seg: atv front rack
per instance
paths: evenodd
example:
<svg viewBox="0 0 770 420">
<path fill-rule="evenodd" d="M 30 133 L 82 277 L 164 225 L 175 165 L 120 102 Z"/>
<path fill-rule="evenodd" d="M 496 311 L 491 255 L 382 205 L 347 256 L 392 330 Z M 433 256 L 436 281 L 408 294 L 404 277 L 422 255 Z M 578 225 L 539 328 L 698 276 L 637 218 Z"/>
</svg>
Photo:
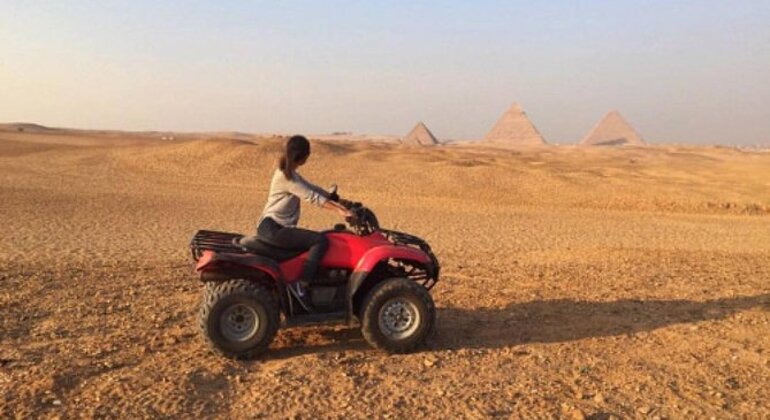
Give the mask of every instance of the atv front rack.
<svg viewBox="0 0 770 420">
<path fill-rule="evenodd" d="M 423 282 L 423 286 L 429 290 L 437 283 L 439 277 L 440 265 L 437 259 L 428 243 L 419 237 L 402 232 L 382 229 L 379 230 L 392 242 L 397 245 L 402 245 L 416 247 L 423 251 L 431 260 L 431 267 L 412 267 L 404 274 L 410 279 Z"/>
<path fill-rule="evenodd" d="M 204 250 L 209 250 L 217 252 L 240 254 L 247 253 L 243 249 L 234 245 L 232 240 L 242 238 L 243 235 L 225 232 L 202 230 L 198 230 L 190 242 L 191 253 L 193 258 L 196 262 L 200 259 Z"/>
</svg>

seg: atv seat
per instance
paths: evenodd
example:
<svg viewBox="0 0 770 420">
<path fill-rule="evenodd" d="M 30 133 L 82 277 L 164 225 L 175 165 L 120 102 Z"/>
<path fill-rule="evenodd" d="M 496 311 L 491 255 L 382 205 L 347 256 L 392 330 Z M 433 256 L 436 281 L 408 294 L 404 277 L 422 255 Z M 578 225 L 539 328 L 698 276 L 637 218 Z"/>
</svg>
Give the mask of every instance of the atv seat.
<svg viewBox="0 0 770 420">
<path fill-rule="evenodd" d="M 256 236 L 248 236 L 240 238 L 233 238 L 233 244 L 238 247 L 250 253 L 252 253 L 281 262 L 291 259 L 307 251 L 306 249 L 294 250 L 280 248 L 262 241 Z"/>
</svg>

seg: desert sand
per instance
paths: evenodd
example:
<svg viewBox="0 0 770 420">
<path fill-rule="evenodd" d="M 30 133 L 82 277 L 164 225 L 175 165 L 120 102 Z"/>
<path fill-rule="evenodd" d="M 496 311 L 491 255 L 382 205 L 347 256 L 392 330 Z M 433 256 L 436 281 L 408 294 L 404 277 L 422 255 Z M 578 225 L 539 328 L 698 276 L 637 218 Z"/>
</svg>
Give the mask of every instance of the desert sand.
<svg viewBox="0 0 770 420">
<path fill-rule="evenodd" d="M 268 178 L 282 140 L 224 133 L 160 140 L 161 135 L 27 130 L 7 126 L 0 133 L 0 221 L 0 417 L 215 417 L 428 418 L 770 418 L 770 154 L 724 148 L 655 146 L 618 148 L 545 147 L 520 151 L 467 146 L 419 148 L 384 143 L 316 141 L 304 175 L 322 185 L 339 184 L 342 196 L 362 201 L 375 210 L 383 226 L 411 232 L 429 240 L 443 265 L 442 278 L 434 290 L 438 313 L 436 333 L 421 352 L 393 357 L 368 348 L 357 329 L 336 326 L 281 330 L 266 358 L 242 362 L 227 360 L 208 351 L 195 323 L 202 286 L 192 272 L 187 243 L 197 228 L 252 232 L 265 200 Z M 321 230 L 338 221 L 332 213 L 304 208 L 302 225 Z"/>
</svg>

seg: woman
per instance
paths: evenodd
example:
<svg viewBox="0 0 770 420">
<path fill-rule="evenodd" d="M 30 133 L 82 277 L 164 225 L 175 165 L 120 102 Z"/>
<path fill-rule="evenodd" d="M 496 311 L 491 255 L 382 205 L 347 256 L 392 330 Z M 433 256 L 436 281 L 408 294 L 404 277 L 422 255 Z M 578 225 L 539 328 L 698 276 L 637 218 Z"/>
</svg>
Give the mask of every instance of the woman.
<svg viewBox="0 0 770 420">
<path fill-rule="evenodd" d="M 336 201 L 329 199 L 329 193 L 304 179 L 296 170 L 307 162 L 310 155 L 310 144 L 304 136 L 297 135 L 290 138 L 278 163 L 278 167 L 273 175 L 267 201 L 258 225 L 257 232 L 259 240 L 280 248 L 295 250 L 308 250 L 308 256 L 304 266 L 301 281 L 311 282 L 316 272 L 318 266 L 328 247 L 328 239 L 321 233 L 297 227 L 300 215 L 300 201 L 303 199 L 316 206 L 337 212 L 344 217 L 351 217 L 352 213 Z M 293 290 L 306 306 L 304 299 L 305 292 L 299 282 L 295 282 Z M 240 244 L 248 249 L 248 242 L 257 238 L 244 238 Z"/>
</svg>

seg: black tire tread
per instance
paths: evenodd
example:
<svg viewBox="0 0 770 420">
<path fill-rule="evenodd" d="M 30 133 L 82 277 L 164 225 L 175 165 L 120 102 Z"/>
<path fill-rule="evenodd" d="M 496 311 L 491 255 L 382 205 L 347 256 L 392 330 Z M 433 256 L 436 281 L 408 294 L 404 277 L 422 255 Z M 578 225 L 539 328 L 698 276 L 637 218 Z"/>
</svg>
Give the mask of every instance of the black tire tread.
<svg viewBox="0 0 770 420">
<path fill-rule="evenodd" d="M 412 280 L 405 278 L 390 278 L 382 281 L 371 290 L 363 302 L 361 321 L 361 329 L 363 337 L 371 346 L 388 353 L 402 354 L 410 352 L 424 343 L 425 339 L 432 335 L 435 324 L 435 305 L 431 296 L 424 287 Z M 408 290 L 418 297 L 426 309 L 428 325 L 419 338 L 401 342 L 391 342 L 377 333 L 379 329 L 377 314 L 372 314 L 370 310 L 372 301 L 381 299 L 385 296 L 394 294 L 403 289 Z"/>
<path fill-rule="evenodd" d="M 199 326 L 201 330 L 209 348 L 215 352 L 229 358 L 236 359 L 249 359 L 254 358 L 265 352 L 276 335 L 280 322 L 280 315 L 276 297 L 272 291 L 255 281 L 243 279 L 231 279 L 226 281 L 208 282 L 204 291 L 204 295 L 199 314 Z M 232 352 L 221 348 L 212 340 L 207 321 L 215 303 L 226 296 L 237 293 L 242 293 L 250 295 L 256 300 L 260 301 L 266 308 L 268 315 L 267 329 L 265 337 L 258 345 L 247 351 L 241 352 Z"/>
</svg>

